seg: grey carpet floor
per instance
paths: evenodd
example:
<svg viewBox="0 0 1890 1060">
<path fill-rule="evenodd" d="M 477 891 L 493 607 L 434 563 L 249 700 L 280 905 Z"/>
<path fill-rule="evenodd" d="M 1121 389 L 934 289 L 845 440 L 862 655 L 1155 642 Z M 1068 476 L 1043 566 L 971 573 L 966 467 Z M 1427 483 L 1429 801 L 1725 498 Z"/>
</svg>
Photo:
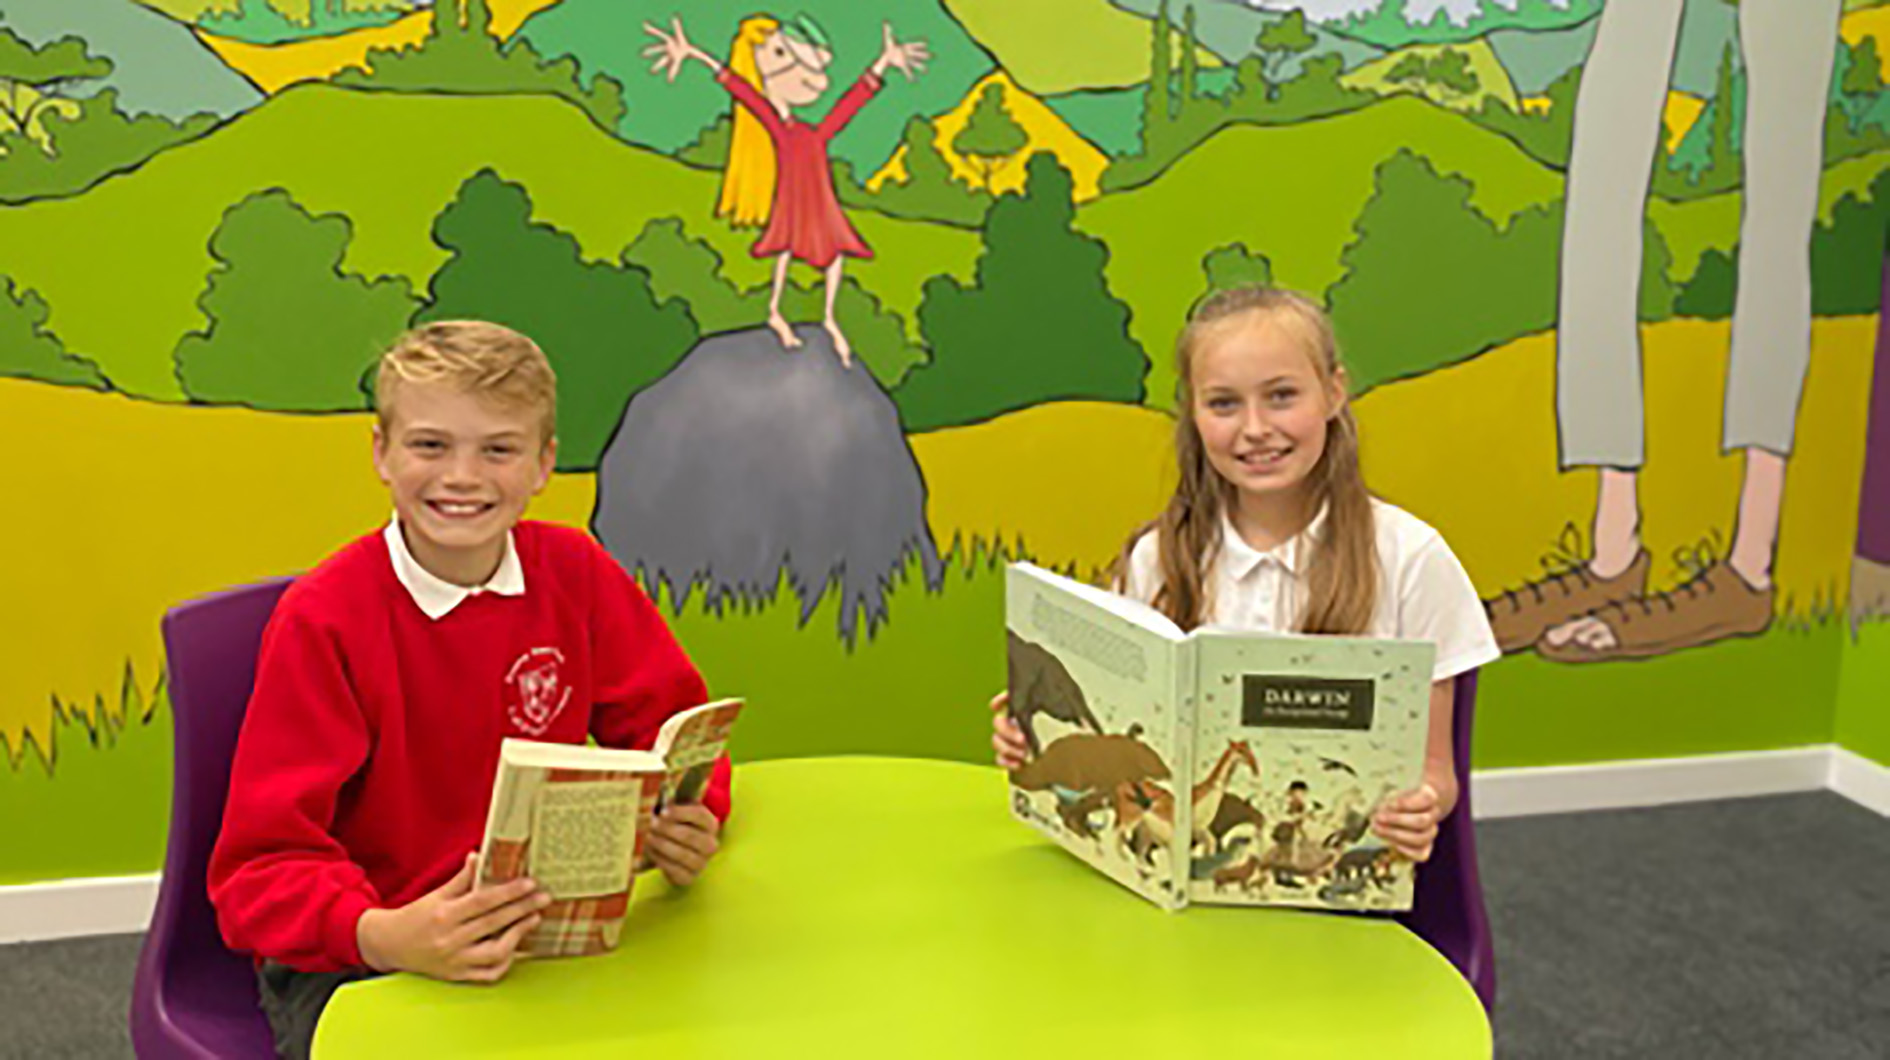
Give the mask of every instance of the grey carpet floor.
<svg viewBox="0 0 1890 1060">
<path fill-rule="evenodd" d="M 1833 794 L 1809 794 L 1637 810 L 1483 822 L 1478 827 L 1485 887 L 1498 947 L 1497 1055 L 1504 1058 L 1712 1058 L 1716 1060 L 1882 1060 L 1890 1055 L 1890 822 Z M 0 947 L 0 1058 L 124 1057 L 131 1054 L 125 1022 L 137 935 Z"/>
</svg>

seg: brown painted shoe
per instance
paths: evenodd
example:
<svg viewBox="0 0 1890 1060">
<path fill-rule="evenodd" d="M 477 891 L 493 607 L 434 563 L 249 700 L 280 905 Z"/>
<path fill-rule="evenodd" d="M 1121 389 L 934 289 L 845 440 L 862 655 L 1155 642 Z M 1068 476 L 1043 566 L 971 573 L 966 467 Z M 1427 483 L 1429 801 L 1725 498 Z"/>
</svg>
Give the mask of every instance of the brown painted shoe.
<svg viewBox="0 0 1890 1060">
<path fill-rule="evenodd" d="M 1617 601 L 1633 599 L 1646 594 L 1652 556 L 1643 548 L 1624 571 L 1611 578 L 1601 578 L 1591 573 L 1585 561 L 1565 559 L 1563 568 L 1484 602 L 1500 650 L 1506 654 L 1529 648 L 1551 629 Z"/>
<path fill-rule="evenodd" d="M 1674 590 L 1607 605 L 1585 617 L 1548 631 L 1536 645 L 1539 655 L 1559 662 L 1587 662 L 1654 657 L 1732 637 L 1756 635 L 1768 629 L 1773 617 L 1776 589 L 1755 590 L 1724 562 L 1716 562 Z M 1590 644 L 1587 638 L 1604 631 L 1611 642 L 1602 647 Z"/>
</svg>

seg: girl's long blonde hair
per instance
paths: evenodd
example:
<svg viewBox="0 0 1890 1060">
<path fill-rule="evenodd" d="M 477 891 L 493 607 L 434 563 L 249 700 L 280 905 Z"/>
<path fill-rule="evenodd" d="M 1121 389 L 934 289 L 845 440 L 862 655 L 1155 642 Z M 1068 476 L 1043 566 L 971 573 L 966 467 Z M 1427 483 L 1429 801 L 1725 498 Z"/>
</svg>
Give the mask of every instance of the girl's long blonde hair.
<svg viewBox="0 0 1890 1060">
<path fill-rule="evenodd" d="M 776 182 L 777 164 L 772 141 L 760 121 L 741 104 L 734 103 L 730 148 L 715 215 L 728 218 L 737 227 L 759 226 L 769 219 Z M 726 65 L 731 72 L 760 91 L 762 86 L 756 49 L 771 35 L 779 31 L 779 21 L 771 16 L 753 15 L 740 22 Z"/>
<path fill-rule="evenodd" d="M 1212 468 L 1194 419 L 1194 359 L 1209 335 L 1249 313 L 1293 322 L 1308 341 L 1308 353 L 1325 394 L 1331 394 L 1341 370 L 1336 341 L 1329 319 L 1316 303 L 1297 293 L 1261 286 L 1246 286 L 1215 293 L 1194 310 L 1177 343 L 1178 397 L 1175 447 L 1179 474 L 1175 491 L 1162 514 L 1131 536 L 1118 563 L 1118 582 L 1127 577 L 1129 554 L 1145 532 L 1156 532 L 1161 583 L 1152 604 L 1186 631 L 1202 625 L 1212 609 L 1207 576 L 1220 551 L 1223 516 L 1234 502 L 1234 488 Z M 1358 429 L 1348 401 L 1329 420 L 1325 449 L 1309 476 L 1314 511 L 1329 505 L 1327 517 L 1313 545 L 1310 562 L 1300 567 L 1308 589 L 1296 623 L 1300 633 L 1361 634 L 1368 630 L 1376 605 L 1380 578 L 1372 504 L 1360 467 Z"/>
</svg>

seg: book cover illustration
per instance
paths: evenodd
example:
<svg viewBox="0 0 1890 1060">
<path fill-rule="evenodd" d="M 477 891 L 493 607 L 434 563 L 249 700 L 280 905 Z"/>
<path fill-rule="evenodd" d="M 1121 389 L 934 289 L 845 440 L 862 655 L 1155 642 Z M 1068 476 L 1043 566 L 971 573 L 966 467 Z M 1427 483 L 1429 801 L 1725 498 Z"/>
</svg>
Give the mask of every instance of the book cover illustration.
<svg viewBox="0 0 1890 1060">
<path fill-rule="evenodd" d="M 1127 620 L 1045 587 L 1029 575 L 1012 568 L 1007 581 L 1007 654 L 1009 709 L 1033 751 L 1031 759 L 1010 774 L 1012 812 L 1112 878 L 1163 906 L 1176 907 L 1184 901 L 1173 860 L 1173 828 L 1163 829 L 1161 803 L 1176 772 L 1185 772 L 1175 742 L 1173 654 L 1154 635 Z"/>
<path fill-rule="evenodd" d="M 1189 897 L 1194 901 L 1357 910 L 1404 910 L 1411 905 L 1414 866 L 1370 832 L 1370 818 L 1382 801 L 1419 785 L 1427 733 L 1433 649 L 1429 644 L 1341 637 L 1258 637 L 1205 633 L 1198 638 L 1199 707 L 1196 717 L 1196 761 L 1212 764 L 1194 790 Z"/>
<path fill-rule="evenodd" d="M 665 780 L 662 772 L 502 766 L 478 878 L 486 884 L 530 876 L 554 899 L 541 913 L 541 923 L 520 942 L 519 953 L 535 957 L 580 956 L 604 952 L 616 946 L 629 905 L 634 879 L 631 866 L 642 859 L 647 829 Z"/>
<path fill-rule="evenodd" d="M 724 754 L 732 728 L 744 705 L 740 699 L 724 699 L 673 716 L 661 729 L 655 745 L 656 752 L 663 756 L 668 769 L 657 810 L 672 804 L 690 804 L 700 802 L 708 783 L 716 760 Z"/>
</svg>

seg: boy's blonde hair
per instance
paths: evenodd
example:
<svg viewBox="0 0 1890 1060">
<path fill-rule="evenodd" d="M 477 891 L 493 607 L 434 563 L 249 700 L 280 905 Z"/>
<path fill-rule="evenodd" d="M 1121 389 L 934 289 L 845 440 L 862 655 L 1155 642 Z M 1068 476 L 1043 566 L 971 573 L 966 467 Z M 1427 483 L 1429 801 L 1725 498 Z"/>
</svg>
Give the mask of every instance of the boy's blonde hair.
<svg viewBox="0 0 1890 1060">
<path fill-rule="evenodd" d="M 556 420 L 556 376 L 544 353 L 529 337 L 502 325 L 481 321 L 437 321 L 410 330 L 398 338 L 380 359 L 375 390 L 377 416 L 384 432 L 390 427 L 401 386 L 412 383 L 444 384 L 510 409 L 522 409 L 539 413 L 542 444 L 548 444 L 554 436 Z"/>
</svg>

